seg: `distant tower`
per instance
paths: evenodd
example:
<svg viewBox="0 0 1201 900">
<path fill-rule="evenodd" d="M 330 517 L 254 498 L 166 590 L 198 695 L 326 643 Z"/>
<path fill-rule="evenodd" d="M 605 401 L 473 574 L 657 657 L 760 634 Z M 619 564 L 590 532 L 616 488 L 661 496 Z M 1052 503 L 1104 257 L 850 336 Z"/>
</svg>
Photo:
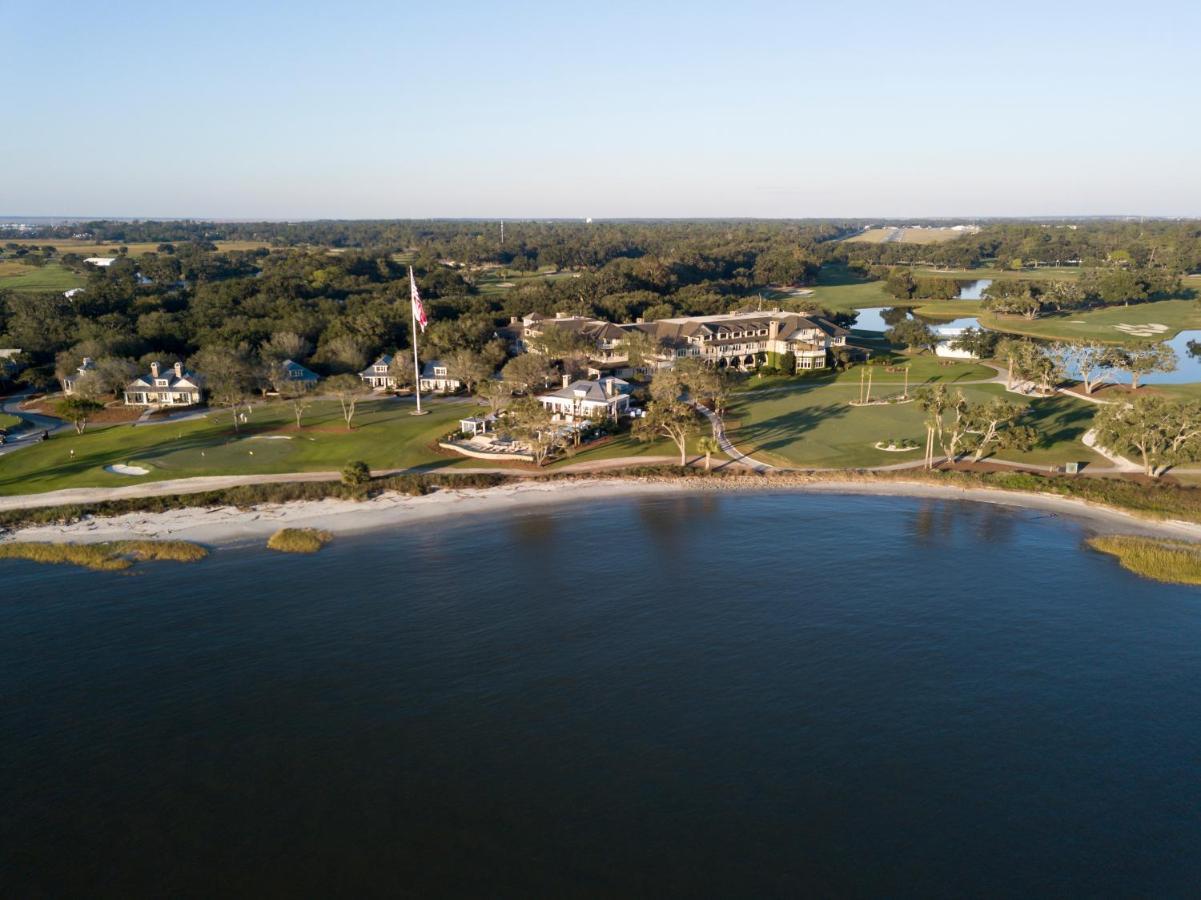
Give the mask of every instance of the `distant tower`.
<svg viewBox="0 0 1201 900">
<path fill-rule="evenodd" d="M 504 223 L 501 219 L 500 226 L 500 244 L 503 248 L 504 238 Z"/>
<path fill-rule="evenodd" d="M 592 219 L 591 217 L 587 217 L 585 221 L 586 224 L 592 224 Z"/>
</svg>

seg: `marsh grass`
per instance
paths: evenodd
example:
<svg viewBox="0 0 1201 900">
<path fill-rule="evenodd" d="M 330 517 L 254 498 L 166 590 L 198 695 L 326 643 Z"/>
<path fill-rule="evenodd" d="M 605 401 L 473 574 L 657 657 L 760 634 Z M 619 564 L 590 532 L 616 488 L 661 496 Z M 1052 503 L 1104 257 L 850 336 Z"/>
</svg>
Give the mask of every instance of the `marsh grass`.
<svg viewBox="0 0 1201 900">
<path fill-rule="evenodd" d="M 1192 585 L 1201 585 L 1201 545 L 1164 539 L 1128 536 L 1099 536 L 1088 539 L 1087 544 L 1095 550 L 1114 556 L 1122 567 L 1140 576 L 1162 582 Z"/>
<path fill-rule="evenodd" d="M 70 564 L 100 571 L 117 571 L 129 568 L 136 562 L 150 560 L 184 562 L 197 561 L 206 557 L 208 552 L 203 546 L 183 541 L 130 540 L 88 544 L 33 542 L 17 542 L 0 544 L 0 559 L 18 559 L 47 564 Z"/>
<path fill-rule="evenodd" d="M 332 534 L 324 530 L 309 528 L 283 528 L 272 535 L 267 542 L 268 549 L 286 553 L 310 554 L 315 553 L 332 539 Z"/>
</svg>

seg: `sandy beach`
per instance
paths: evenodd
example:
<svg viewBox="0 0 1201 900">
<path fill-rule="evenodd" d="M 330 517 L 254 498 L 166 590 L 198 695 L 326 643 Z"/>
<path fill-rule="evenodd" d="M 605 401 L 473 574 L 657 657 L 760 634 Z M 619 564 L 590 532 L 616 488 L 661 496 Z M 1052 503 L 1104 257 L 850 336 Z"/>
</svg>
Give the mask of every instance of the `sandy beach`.
<svg viewBox="0 0 1201 900">
<path fill-rule="evenodd" d="M 898 481 L 851 482 L 838 480 L 783 484 L 746 479 L 634 479 L 528 480 L 491 488 L 439 489 L 421 497 L 389 492 L 367 501 L 331 499 L 262 505 L 247 509 L 226 506 L 128 514 L 102 518 L 88 518 L 69 525 L 41 525 L 20 529 L 2 537 L 6 541 L 96 542 L 132 538 L 189 540 L 212 546 L 258 543 L 282 527 L 318 527 L 339 535 L 390 527 L 399 527 L 436 519 L 458 518 L 558 504 L 582 504 L 619 497 L 662 496 L 689 493 L 764 491 L 800 494 L 807 493 L 898 496 L 972 501 L 1033 510 L 1074 519 L 1094 533 L 1147 535 L 1201 541 L 1201 524 L 1178 521 L 1156 521 L 1083 501 L 1048 495 Z"/>
</svg>

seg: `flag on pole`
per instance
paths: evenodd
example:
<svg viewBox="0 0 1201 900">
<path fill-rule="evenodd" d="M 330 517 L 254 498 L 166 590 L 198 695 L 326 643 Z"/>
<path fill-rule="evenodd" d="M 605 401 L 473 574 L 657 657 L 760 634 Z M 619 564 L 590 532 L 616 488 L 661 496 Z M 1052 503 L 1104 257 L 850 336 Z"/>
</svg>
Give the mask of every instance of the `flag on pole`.
<svg viewBox="0 0 1201 900">
<path fill-rule="evenodd" d="M 421 299 L 418 291 L 412 266 L 409 267 L 410 277 L 412 314 L 415 323 L 420 326 L 422 333 L 426 330 L 428 319 Z"/>
</svg>

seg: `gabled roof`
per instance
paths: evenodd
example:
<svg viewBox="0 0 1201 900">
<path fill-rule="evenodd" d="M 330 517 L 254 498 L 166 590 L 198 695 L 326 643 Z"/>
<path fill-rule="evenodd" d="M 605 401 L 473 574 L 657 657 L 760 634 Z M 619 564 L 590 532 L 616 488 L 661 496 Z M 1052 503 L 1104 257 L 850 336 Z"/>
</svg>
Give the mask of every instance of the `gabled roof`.
<svg viewBox="0 0 1201 900">
<path fill-rule="evenodd" d="M 280 363 L 281 368 L 286 369 L 293 378 L 301 380 L 319 380 L 319 376 L 305 366 L 290 359 L 287 359 Z"/>
<path fill-rule="evenodd" d="M 394 358 L 392 354 L 385 353 L 380 355 L 368 368 L 359 373 L 362 376 L 376 376 L 375 367 L 382 366 L 386 368 L 390 368 Z"/>
<path fill-rule="evenodd" d="M 568 400 L 582 400 L 605 404 L 616 397 L 626 393 L 629 387 L 629 383 L 623 379 L 612 377 L 606 377 L 595 381 L 587 380 L 579 380 L 572 382 L 565 387 L 540 395 L 540 398 L 551 397 Z M 606 388 L 610 383 L 617 391 L 612 397 L 606 392 Z"/>
<path fill-rule="evenodd" d="M 445 375 L 439 376 L 435 374 L 435 368 L 441 368 L 445 369 L 445 364 L 439 360 L 430 360 L 423 365 L 421 372 L 421 377 L 430 379 L 441 378 L 451 380 L 457 380 Z"/>
<path fill-rule="evenodd" d="M 199 390 L 203 383 L 203 377 L 197 373 L 182 369 L 182 376 L 176 376 L 175 367 L 160 368 L 157 377 L 151 371 L 138 376 L 126 386 L 125 390 Z M 165 380 L 169 383 L 165 386 L 155 385 L 156 380 Z"/>
</svg>

